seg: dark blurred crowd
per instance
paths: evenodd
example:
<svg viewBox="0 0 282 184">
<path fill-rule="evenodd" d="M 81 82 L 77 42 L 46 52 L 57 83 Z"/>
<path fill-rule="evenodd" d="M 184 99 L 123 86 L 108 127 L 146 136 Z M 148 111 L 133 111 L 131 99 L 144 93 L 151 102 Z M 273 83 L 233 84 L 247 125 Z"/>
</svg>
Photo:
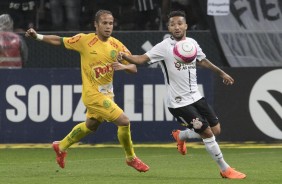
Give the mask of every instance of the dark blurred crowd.
<svg viewBox="0 0 282 184">
<path fill-rule="evenodd" d="M 0 14 L 9 14 L 12 18 L 14 22 L 14 31 L 19 32 L 24 31 L 29 28 L 34 28 L 40 31 L 89 31 L 93 30 L 93 14 L 100 9 L 104 9 L 112 11 L 115 18 L 114 30 L 167 30 L 167 14 L 172 10 L 182 10 L 186 12 L 188 25 L 190 30 L 205 30 L 209 28 L 206 19 L 206 0 L 1 0 L 0 5 L 1 7 Z"/>
</svg>

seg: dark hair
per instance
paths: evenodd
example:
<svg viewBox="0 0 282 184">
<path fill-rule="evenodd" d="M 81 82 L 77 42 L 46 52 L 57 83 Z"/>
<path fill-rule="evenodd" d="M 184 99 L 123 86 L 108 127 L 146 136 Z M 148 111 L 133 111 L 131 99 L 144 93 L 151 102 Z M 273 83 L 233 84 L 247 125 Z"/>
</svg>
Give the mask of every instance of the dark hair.
<svg viewBox="0 0 282 184">
<path fill-rule="evenodd" d="M 113 16 L 112 12 L 108 10 L 101 10 L 97 11 L 94 17 L 94 21 L 98 23 L 101 16 L 101 15 L 105 14 L 109 14 Z"/>
<path fill-rule="evenodd" d="M 168 15 L 168 19 L 171 19 L 169 18 L 177 16 L 184 17 L 185 21 L 186 19 L 186 13 L 184 11 L 180 10 L 175 10 L 177 11 L 171 11 Z"/>
</svg>

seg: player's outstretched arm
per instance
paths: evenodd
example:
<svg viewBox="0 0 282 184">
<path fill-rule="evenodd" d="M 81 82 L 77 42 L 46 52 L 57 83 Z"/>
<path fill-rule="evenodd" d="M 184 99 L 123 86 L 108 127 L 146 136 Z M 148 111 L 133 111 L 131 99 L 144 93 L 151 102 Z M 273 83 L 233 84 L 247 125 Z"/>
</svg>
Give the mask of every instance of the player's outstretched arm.
<svg viewBox="0 0 282 184">
<path fill-rule="evenodd" d="M 31 28 L 26 31 L 25 36 L 28 37 L 32 38 L 36 40 L 42 41 L 53 45 L 59 45 L 63 44 L 61 42 L 61 37 L 60 37 L 56 35 L 45 35 L 39 34 L 32 28 Z"/>
<path fill-rule="evenodd" d="M 113 63 L 112 66 L 115 71 L 122 70 L 124 70 L 129 73 L 137 73 L 137 68 L 135 64 L 129 64 L 125 65 L 117 61 Z"/>
<path fill-rule="evenodd" d="M 222 70 L 212 63 L 207 59 L 206 58 L 196 63 L 198 64 L 198 65 L 202 67 L 207 68 L 218 74 L 223 80 L 223 83 L 227 85 L 232 85 L 234 83 L 234 79 L 229 75 Z"/>
<path fill-rule="evenodd" d="M 119 57 L 120 60 L 124 59 L 125 60 L 129 62 L 130 63 L 135 64 L 139 64 L 137 65 L 143 64 L 151 60 L 149 58 L 146 54 L 140 55 L 127 55 L 126 53 L 120 52 L 118 57 Z"/>
</svg>

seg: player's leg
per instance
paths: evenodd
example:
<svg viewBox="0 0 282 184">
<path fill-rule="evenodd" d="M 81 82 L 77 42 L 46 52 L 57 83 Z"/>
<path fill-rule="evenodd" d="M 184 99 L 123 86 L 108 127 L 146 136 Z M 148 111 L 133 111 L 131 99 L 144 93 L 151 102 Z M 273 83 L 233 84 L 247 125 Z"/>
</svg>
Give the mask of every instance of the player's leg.
<svg viewBox="0 0 282 184">
<path fill-rule="evenodd" d="M 190 127 L 190 129 L 187 129 L 179 132 L 179 138 L 180 140 L 184 140 L 196 138 L 200 139 L 202 137 L 197 133 L 195 132 L 193 128 L 191 128 L 193 121 L 197 122 L 197 119 L 201 121 L 202 122 L 207 122 L 211 129 L 214 135 L 219 135 L 221 131 L 220 122 L 219 124 L 218 119 L 214 111 L 210 105 L 205 101 L 205 98 L 203 98 L 190 105 L 183 107 L 175 109 L 172 109 L 171 112 L 176 115 L 178 122 L 179 122 L 184 126 Z M 177 112 L 172 112 L 172 111 L 176 111 Z"/>
<path fill-rule="evenodd" d="M 119 117 L 116 120 L 112 121 L 118 126 L 118 131 L 117 133 L 118 139 L 120 143 L 123 147 L 126 155 L 126 164 L 134 168 L 138 171 L 143 172 L 145 172 L 149 170 L 149 166 L 144 163 L 137 157 L 136 156 L 134 152 L 133 145 L 131 137 L 130 126 L 130 122 L 127 116 L 122 112 Z"/>
<path fill-rule="evenodd" d="M 56 153 L 56 160 L 58 164 L 61 168 L 64 168 L 65 166 L 65 157 L 67 156 L 67 152 L 66 151 L 70 146 L 79 141 L 90 133 L 96 131 L 98 127 L 98 126 L 102 123 L 97 120 L 93 118 L 87 118 L 86 122 L 84 122 L 80 123 L 73 127 L 73 128 L 70 133 L 66 136 L 60 141 L 54 141 L 52 147 L 53 145 L 53 148 Z"/>
<path fill-rule="evenodd" d="M 191 123 L 193 122 L 193 120 L 197 118 L 204 119 L 197 109 L 193 104 L 178 108 L 169 108 L 169 110 L 173 116 L 178 120 L 176 121 L 182 125 L 183 126 L 187 128 L 181 132 L 180 130 L 179 137 L 181 140 L 194 139 L 199 139 L 202 137 L 197 133 L 195 132 Z"/>
<path fill-rule="evenodd" d="M 210 127 L 208 127 L 204 129 L 194 130 L 197 131 L 201 135 L 207 151 L 216 162 L 220 168 L 220 170 L 225 170 L 230 167 L 225 161 L 223 157 L 223 155 L 217 142 L 214 135 L 213 134 Z"/>
<path fill-rule="evenodd" d="M 205 117 L 205 119 L 197 119 L 198 122 L 194 121 L 193 126 L 194 130 L 201 135 L 207 151 L 216 162 L 220 169 L 221 173 L 225 173 L 223 175 L 228 178 L 235 179 L 241 179 L 246 177 L 246 175 L 237 171 L 236 171 L 229 166 L 224 159 L 223 155 L 219 146 L 216 140 L 213 132 L 220 133 L 220 124 L 218 123 L 218 119 L 213 110 L 205 101 L 204 97 L 203 99 L 199 100 L 195 105 L 198 111 L 201 115 Z"/>
<path fill-rule="evenodd" d="M 129 159 L 129 160 L 134 158 L 135 156 L 134 150 L 133 148 L 133 144 L 131 139 L 130 124 L 128 117 L 123 113 L 117 118 L 117 119 L 112 122 L 117 125 L 118 129 L 117 133 L 118 139 L 120 143 L 124 148 L 125 154 L 126 154 L 126 158 Z"/>
<path fill-rule="evenodd" d="M 205 118 L 209 124 L 214 135 L 216 136 L 220 134 L 221 130 L 220 124 L 217 116 L 213 108 L 206 102 L 205 98 L 203 98 L 199 100 L 194 104 L 197 109 L 202 116 L 205 117 Z"/>
<path fill-rule="evenodd" d="M 199 133 L 201 136 L 205 145 L 207 151 L 217 163 L 221 170 L 225 170 L 230 167 L 225 161 L 222 154 L 213 132 L 216 132 L 218 135 L 220 132 L 220 126 L 218 122 L 218 119 L 214 111 L 205 100 L 206 99 L 202 98 L 194 104 L 198 111 L 205 119 L 198 120 L 200 121 L 198 122 L 207 125 L 194 130 Z"/>
<path fill-rule="evenodd" d="M 221 128 L 220 123 L 217 123 L 215 126 L 211 127 L 212 133 L 213 131 L 214 136 L 218 136 L 221 132 Z"/>
<path fill-rule="evenodd" d="M 79 142 L 80 140 L 92 132 L 96 131 L 98 127 L 101 123 L 95 119 L 91 118 L 87 118 L 86 122 L 84 122 L 80 123 L 73 127 L 73 128 L 69 134 L 62 140 L 60 142 L 59 147 L 61 151 L 65 151 L 66 150 L 72 145 L 75 143 Z"/>
<path fill-rule="evenodd" d="M 205 145 L 206 149 L 215 161 L 216 160 L 221 169 L 222 170 L 227 169 L 229 166 L 224 160 L 218 145 L 211 130 L 208 123 L 199 112 L 198 107 L 197 109 L 194 104 L 172 110 L 171 108 L 170 110 L 176 117 L 176 113 L 177 114 L 181 121 L 187 123 L 187 127 L 193 128 L 196 133 L 202 138 Z M 184 140 L 189 138 L 189 134 L 185 133 L 185 131 L 180 131 L 184 134 L 178 136 L 180 137 Z"/>
<path fill-rule="evenodd" d="M 133 149 L 131 137 L 130 128 L 130 122 L 127 116 L 126 117 L 123 111 L 114 101 L 109 98 L 105 96 L 101 97 L 101 104 L 110 104 L 105 108 L 101 108 L 100 111 L 101 116 L 107 121 L 109 122 L 113 122 L 118 127 L 117 136 L 120 143 L 123 147 L 125 151 L 126 157 L 127 159 L 131 159 L 135 157 L 134 149 Z"/>
<path fill-rule="evenodd" d="M 207 127 L 203 132 L 199 132 L 200 135 L 202 136 L 205 147 L 207 151 L 215 161 L 219 167 L 220 169 L 220 173 L 223 178 L 236 179 L 243 179 L 247 176 L 245 174 L 237 171 L 229 166 L 224 159 L 220 148 L 210 127 Z"/>
<path fill-rule="evenodd" d="M 124 113 L 122 109 L 111 99 L 105 96 L 100 96 L 99 105 L 102 108 L 96 109 L 99 113 L 101 117 L 109 122 L 113 122 L 118 127 L 117 136 L 120 143 L 124 149 L 126 157 L 126 163 L 130 166 L 141 172 L 145 172 L 149 170 L 149 167 L 145 164 L 138 158 L 136 156 L 134 152 L 133 144 L 132 142 L 130 128 L 130 122 L 128 118 Z"/>
<path fill-rule="evenodd" d="M 87 117 L 85 122 L 80 123 L 73 127 L 73 128 L 68 135 L 64 137 L 61 141 L 57 141 L 53 142 L 53 148 L 56 153 L 56 158 L 57 162 L 61 168 L 65 168 L 65 158 L 67 154 L 66 150 L 72 145 L 80 140 L 92 132 L 97 130 L 98 126 L 100 125 L 103 120 L 96 113 L 96 106 L 95 102 L 91 99 L 88 99 L 86 106 L 87 110 L 86 117 Z"/>
<path fill-rule="evenodd" d="M 169 108 L 169 110 L 171 113 L 177 120 L 182 126 L 186 127 L 186 129 L 184 130 L 173 130 L 172 133 L 173 138 L 176 140 L 177 144 L 177 148 L 179 153 L 183 155 L 184 155 L 187 153 L 186 142 L 188 139 L 201 139 L 201 136 L 197 133 L 194 130 L 191 123 L 195 117 L 199 117 L 201 116 L 198 112 L 196 108 L 192 105 L 188 105 L 183 107 L 177 108 Z"/>
</svg>

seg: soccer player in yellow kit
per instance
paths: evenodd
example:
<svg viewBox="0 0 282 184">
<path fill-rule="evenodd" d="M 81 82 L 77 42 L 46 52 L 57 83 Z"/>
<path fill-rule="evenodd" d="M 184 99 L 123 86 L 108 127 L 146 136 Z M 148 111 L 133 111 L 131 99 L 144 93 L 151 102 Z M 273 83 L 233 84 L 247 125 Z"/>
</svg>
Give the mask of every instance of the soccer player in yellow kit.
<svg viewBox="0 0 282 184">
<path fill-rule="evenodd" d="M 96 33 L 84 34 L 78 34 L 72 37 L 61 37 L 54 35 L 45 35 L 39 34 L 33 29 L 26 30 L 26 36 L 54 45 L 63 45 L 68 49 L 74 50 L 80 53 L 81 61 L 82 87 L 82 98 L 87 110 L 86 117 L 86 121 L 76 125 L 66 137 L 60 141 L 53 142 L 53 148 L 56 153 L 56 158 L 57 162 L 61 168 L 65 168 L 65 158 L 67 154 L 66 150 L 72 145 L 90 133 L 95 132 L 100 124 L 105 121 L 112 122 L 117 125 L 118 129 L 117 133 L 118 139 L 125 151 L 126 157 L 126 164 L 141 172 L 145 172 L 149 170 L 149 166 L 144 163 L 135 155 L 131 138 L 130 127 L 130 121 L 123 111 L 113 100 L 114 95 L 113 90 L 113 76 L 115 70 L 124 70 L 130 73 L 136 73 L 137 71 L 136 65 L 130 64 L 124 60 L 118 61 L 117 55 L 120 51 L 130 53 L 124 45 L 118 40 L 110 36 L 112 35 L 114 18 L 111 12 L 106 10 L 99 10 L 95 15 L 94 25 L 96 29 Z"/>
</svg>

